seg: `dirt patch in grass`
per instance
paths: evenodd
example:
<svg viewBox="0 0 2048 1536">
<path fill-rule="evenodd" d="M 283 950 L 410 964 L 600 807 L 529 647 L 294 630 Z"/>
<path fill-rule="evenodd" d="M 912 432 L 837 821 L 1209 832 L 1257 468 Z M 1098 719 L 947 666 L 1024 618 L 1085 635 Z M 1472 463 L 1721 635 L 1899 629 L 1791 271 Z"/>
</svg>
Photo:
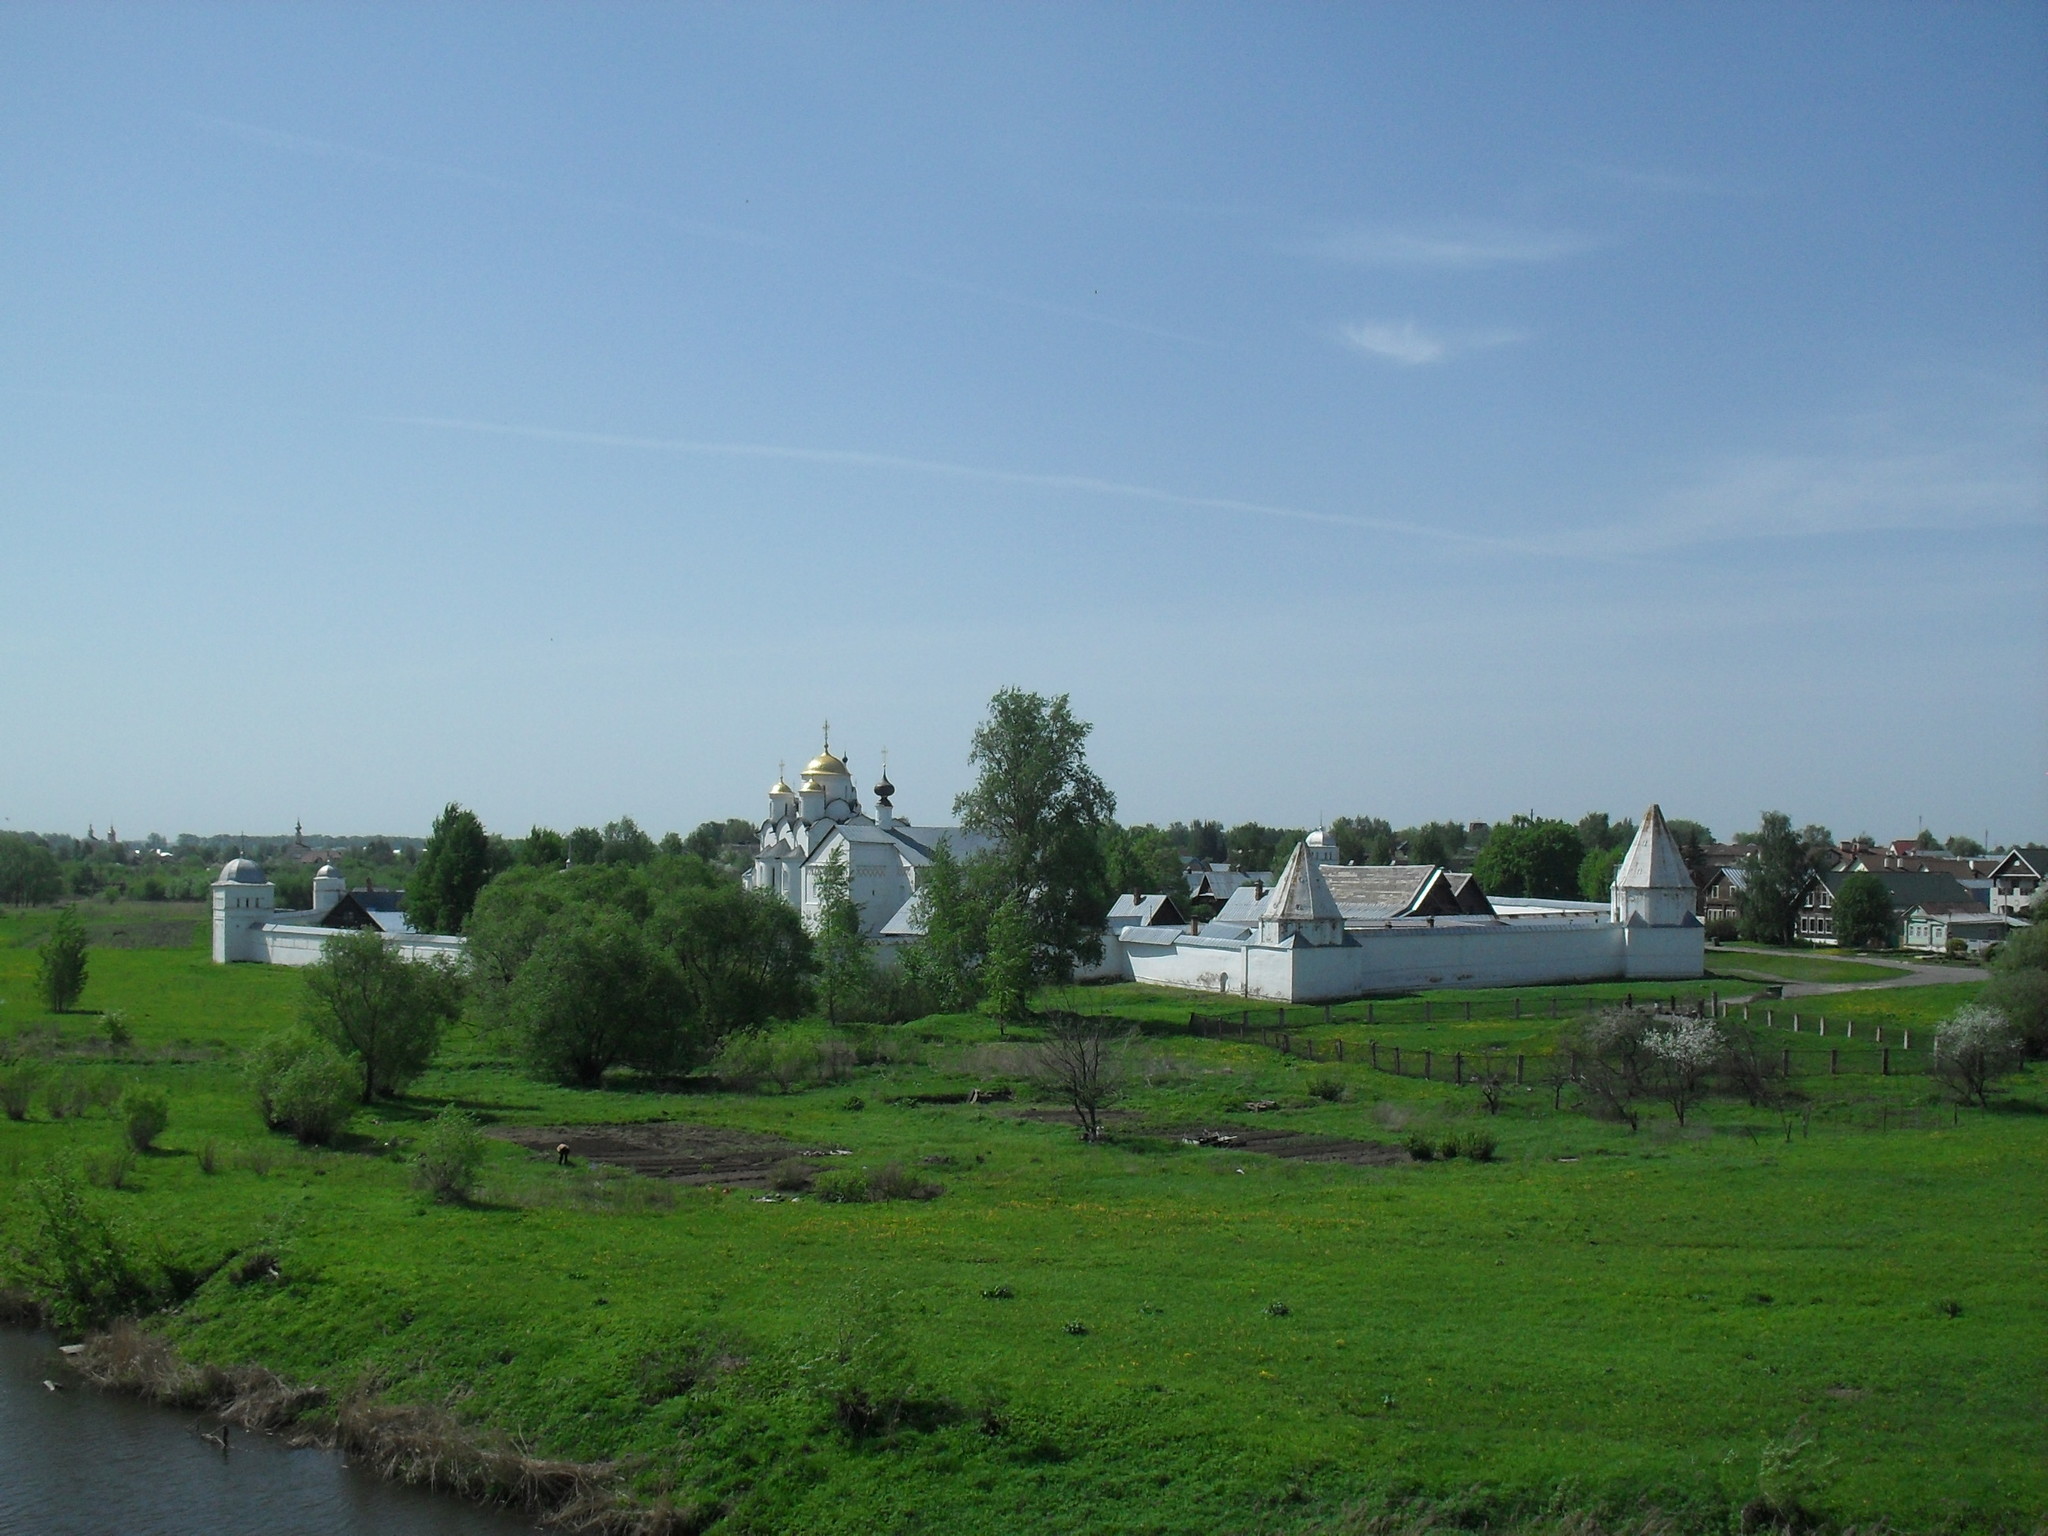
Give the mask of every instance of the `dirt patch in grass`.
<svg viewBox="0 0 2048 1536">
<path fill-rule="evenodd" d="M 807 1148 L 785 1138 L 762 1132 L 684 1123 L 664 1123 L 494 1128 L 486 1133 L 552 1159 L 559 1144 L 567 1143 L 573 1161 L 601 1163 L 645 1175 L 691 1184 L 768 1188 L 779 1165 L 794 1157 L 816 1158 L 820 1168 L 830 1166 L 835 1148 Z"/>
<path fill-rule="evenodd" d="M 198 923 L 190 919 L 127 921 L 91 925 L 88 938 L 93 945 L 119 949 L 186 949 L 196 944 Z"/>
<path fill-rule="evenodd" d="M 1372 1166 L 1407 1164 L 1411 1159 L 1405 1147 L 1270 1127 L 1224 1124 L 1216 1125 L 1189 1125 L 1163 1128 L 1157 1133 L 1220 1149 L 1259 1153 L 1294 1160 Z"/>
<path fill-rule="evenodd" d="M 1357 1166 L 1404 1165 L 1412 1161 L 1405 1147 L 1265 1126 L 1219 1123 L 1158 1126 L 1140 1124 L 1135 1112 L 1113 1110 L 1102 1113 L 1104 1124 L 1224 1150 L 1258 1153 L 1300 1161 L 1342 1163 Z M 1071 1109 L 1035 1108 L 1018 1111 L 1015 1118 L 1078 1127 L 1078 1121 Z"/>
</svg>

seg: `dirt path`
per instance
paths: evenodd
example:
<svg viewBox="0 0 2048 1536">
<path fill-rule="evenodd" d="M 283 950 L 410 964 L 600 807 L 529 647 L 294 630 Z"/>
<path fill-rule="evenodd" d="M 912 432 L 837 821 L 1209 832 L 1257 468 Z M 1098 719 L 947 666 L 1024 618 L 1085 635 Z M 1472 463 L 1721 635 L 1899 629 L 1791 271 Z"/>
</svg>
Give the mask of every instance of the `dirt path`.
<svg viewBox="0 0 2048 1536">
<path fill-rule="evenodd" d="M 733 1187 L 767 1187 L 778 1164 L 795 1157 L 823 1159 L 845 1153 L 837 1148 L 810 1148 L 769 1133 L 682 1123 L 658 1122 L 635 1124 L 600 1124 L 539 1127 L 517 1126 L 496 1128 L 486 1133 L 552 1159 L 558 1146 L 566 1143 L 573 1161 L 600 1163 L 689 1184 L 714 1184 Z"/>
</svg>

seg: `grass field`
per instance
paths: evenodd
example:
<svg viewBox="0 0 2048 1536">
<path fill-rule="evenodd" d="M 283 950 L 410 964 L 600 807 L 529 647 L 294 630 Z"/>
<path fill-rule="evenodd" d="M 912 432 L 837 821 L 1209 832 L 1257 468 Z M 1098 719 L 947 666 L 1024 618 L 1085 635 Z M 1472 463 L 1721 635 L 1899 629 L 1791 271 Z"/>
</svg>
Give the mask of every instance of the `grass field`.
<svg viewBox="0 0 2048 1536">
<path fill-rule="evenodd" d="M 1901 967 L 1862 960 L 1751 949 L 1716 948 L 1707 951 L 1707 970 L 1711 976 L 1747 980 L 1831 983 L 1881 981 L 1899 977 Z"/>
<path fill-rule="evenodd" d="M 2036 1530 L 2048 1503 L 2048 1214 L 2041 1199 L 2048 1088 L 2037 1068 L 1989 1112 L 1941 1109 L 1919 1073 L 1801 1071 L 1802 1102 L 1782 1112 L 1717 1101 L 1682 1129 L 1655 1111 L 1638 1134 L 1551 1106 L 1551 1089 L 1528 1084 L 1489 1120 L 1469 1087 L 1366 1067 L 1356 1051 L 1368 1038 L 1434 1056 L 1545 1051 L 1566 1016 L 1628 988 L 1446 994 L 1335 1010 L 1254 1010 L 1254 1022 L 1347 1060 L 1310 1062 L 1251 1039 L 1189 1037 L 1185 996 L 1132 987 L 1085 989 L 1084 1007 L 1147 1021 L 1141 1081 L 1108 1145 L 1024 1114 L 1033 1104 L 916 1104 L 908 1096 L 1019 1082 L 1020 1047 L 978 1019 L 936 1019 L 885 1033 L 890 1055 L 844 1082 L 786 1093 L 575 1092 L 527 1082 L 466 1037 L 406 1100 L 360 1115 L 347 1150 L 304 1153 L 262 1131 L 236 1074 L 239 1049 L 295 1012 L 301 979 L 286 969 L 212 966 L 200 945 L 95 949 L 85 1008 L 122 1010 L 135 1037 L 120 1053 L 91 1047 L 98 1015 L 45 1016 L 32 996 L 33 942 L 46 916 L 0 917 L 0 1034 L 55 1029 L 74 1067 L 165 1086 L 172 1128 L 128 1188 L 99 1197 L 195 1263 L 271 1252 L 281 1277 L 240 1284 L 224 1269 L 161 1325 L 195 1359 L 262 1362 L 294 1378 L 448 1406 L 550 1455 L 622 1460 L 640 1493 L 694 1505 L 728 1531 L 1338 1531 L 1389 1504 L 1428 1498 L 1471 1525 L 1569 1509 L 1658 1507 L 1681 1529 L 1722 1531 L 1757 1488 L 1765 1442 L 1814 1437 L 1792 1475 L 1827 1521 L 1920 1530 Z M 507 1126 L 668 1120 L 772 1132 L 873 1168 L 897 1160 L 946 1186 L 932 1201 L 839 1205 L 567 1170 L 497 1143 L 475 1206 L 434 1206 L 409 1187 L 405 1149 L 427 1111 L 452 1098 Z M 1382 1142 L 1485 1125 L 1500 1157 L 1351 1167 L 1190 1145 L 1163 1129 L 1236 1124 Z M 868 1341 L 850 1368 L 915 1382 L 919 1409 L 892 1435 L 850 1440 L 822 1406 L 835 1344 L 849 1328 Z M 112 1144 L 106 1116 L 51 1121 L 0 1122 L 0 1198 L 17 1224 L 16 1186 L 57 1156 Z M 1827 998 L 1865 1028 L 1925 1029 L 1975 991 L 1964 985 Z M 1779 1029 L 1788 1050 L 1822 1042 Z"/>
</svg>

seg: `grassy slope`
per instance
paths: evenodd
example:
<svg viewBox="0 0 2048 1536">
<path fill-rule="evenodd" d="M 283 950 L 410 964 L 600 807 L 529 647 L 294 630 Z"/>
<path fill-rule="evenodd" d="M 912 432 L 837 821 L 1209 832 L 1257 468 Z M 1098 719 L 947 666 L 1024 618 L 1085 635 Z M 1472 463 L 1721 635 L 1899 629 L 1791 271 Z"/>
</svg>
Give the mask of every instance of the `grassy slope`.
<svg viewBox="0 0 2048 1536">
<path fill-rule="evenodd" d="M 1837 958 L 1829 956 L 1743 948 L 1716 948 L 1707 953 L 1708 974 L 1732 979 L 1827 983 L 1879 981 L 1897 978 L 1901 973 L 1898 966 L 1871 963 L 1867 960 Z"/>
<path fill-rule="evenodd" d="M 1303 1529 L 1363 1494 L 1489 1488 L 1505 1500 L 1653 1497 L 1716 1526 L 1754 1486 L 1759 1443 L 1808 1417 L 1836 1459 L 1822 1502 L 1847 1519 L 1887 1513 L 1901 1527 L 2019 1525 L 2047 1506 L 2041 1087 L 2037 1074 L 2008 1110 L 1877 1133 L 1872 1106 L 1925 1106 L 1923 1079 L 1821 1078 L 1811 1126 L 1728 1105 L 1683 1135 L 1663 1116 L 1634 1138 L 1522 1094 L 1496 1121 L 1505 1160 L 1368 1169 L 1295 1163 L 1143 1140 L 1089 1150 L 1065 1130 L 981 1109 L 887 1105 L 886 1094 L 984 1077 L 1005 1058 L 974 1021 L 928 1025 L 921 1060 L 791 1096 L 579 1094 L 523 1082 L 472 1047 L 418 1086 L 416 1102 L 458 1097 L 506 1121 L 684 1118 L 745 1125 L 852 1148 L 858 1163 L 950 1155 L 944 1198 L 926 1205 L 765 1204 L 713 1191 L 589 1193 L 589 1181 L 495 1148 L 490 1199 L 476 1209 L 432 1207 L 408 1190 L 401 1160 L 419 1102 L 383 1110 L 354 1151 L 295 1155 L 262 1134 L 232 1074 L 234 1048 L 294 1011 L 300 979 L 282 969 L 212 967 L 196 949 L 95 951 L 87 1005 L 125 1009 L 138 1038 L 120 1072 L 164 1083 L 174 1098 L 168 1149 L 110 1202 L 187 1254 L 216 1257 L 262 1245 L 282 1255 L 284 1283 L 210 1282 L 171 1326 L 195 1355 L 262 1362 L 335 1387 L 370 1378 L 398 1397 L 447 1402 L 561 1455 L 638 1455 L 642 1485 L 727 1500 L 751 1529 L 1152 1530 Z M 1331 1106 L 1304 1093 L 1314 1068 L 1248 1042 L 1171 1040 L 1138 1105 L 1157 1124 L 1216 1118 L 1251 1096 L 1293 1105 L 1263 1122 L 1383 1139 L 1472 1116 L 1470 1091 L 1343 1067 L 1353 1099 Z M 853 1447 L 826 1429 L 806 1372 L 862 1288 L 892 1300 L 896 1333 L 935 1394 L 998 1408 L 1004 1432 L 990 1436 L 974 1414 L 882 1447 Z M 1419 1004 L 1378 1004 L 1372 1034 L 1438 1050 L 1544 1044 L 1554 1025 L 1485 1015 L 1509 994 L 1475 994 L 1475 1021 L 1420 1020 Z M 734 1341 L 752 1363 L 717 1384 L 648 1404 L 640 1365 L 699 1333 Z M 106 1119 L 0 1125 L 0 1185 L 10 1185 L 59 1151 L 111 1141 Z M 0 919 L 0 1032 L 48 1022 L 30 1003 L 32 917 Z M 1858 997 L 1858 1014 L 1924 1025 L 1971 991 L 1939 987 Z M 1086 994 L 1088 1004 L 1168 1020 L 1186 1002 L 1122 987 Z M 191 1153 L 206 1139 L 260 1154 L 207 1177 Z M 1364 1037 L 1357 1019 L 1321 1026 L 1311 1035 Z"/>
</svg>

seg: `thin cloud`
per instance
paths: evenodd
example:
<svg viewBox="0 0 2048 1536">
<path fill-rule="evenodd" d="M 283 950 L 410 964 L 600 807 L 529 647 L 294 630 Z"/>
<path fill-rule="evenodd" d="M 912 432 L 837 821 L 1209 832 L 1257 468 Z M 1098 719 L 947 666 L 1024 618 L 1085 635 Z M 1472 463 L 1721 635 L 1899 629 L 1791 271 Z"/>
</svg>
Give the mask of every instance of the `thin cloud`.
<svg viewBox="0 0 2048 1536">
<path fill-rule="evenodd" d="M 1473 331 L 1458 333 L 1432 333 L 1411 320 L 1395 322 L 1377 321 L 1351 323 L 1340 328 L 1339 338 L 1351 348 L 1395 364 L 1409 367 L 1442 362 L 1456 355 L 1527 341 L 1529 333 L 1511 330 Z"/>
<path fill-rule="evenodd" d="M 1473 225 L 1434 227 L 1383 225 L 1352 228 L 1309 242 L 1300 249 L 1323 259 L 1370 266 L 1443 270 L 1475 270 L 1506 265 L 1549 263 L 1595 249 L 1600 242 L 1580 232 Z"/>
<path fill-rule="evenodd" d="M 675 439 L 580 431 L 445 417 L 408 416 L 374 418 L 393 425 L 567 444 L 686 455 L 826 465 L 1037 488 L 1200 511 L 1324 524 L 1478 549 L 1505 549 L 1504 541 L 1451 529 L 1365 515 L 1332 512 L 1231 498 L 1196 495 L 1091 476 L 1008 470 L 868 451 Z"/>
</svg>

